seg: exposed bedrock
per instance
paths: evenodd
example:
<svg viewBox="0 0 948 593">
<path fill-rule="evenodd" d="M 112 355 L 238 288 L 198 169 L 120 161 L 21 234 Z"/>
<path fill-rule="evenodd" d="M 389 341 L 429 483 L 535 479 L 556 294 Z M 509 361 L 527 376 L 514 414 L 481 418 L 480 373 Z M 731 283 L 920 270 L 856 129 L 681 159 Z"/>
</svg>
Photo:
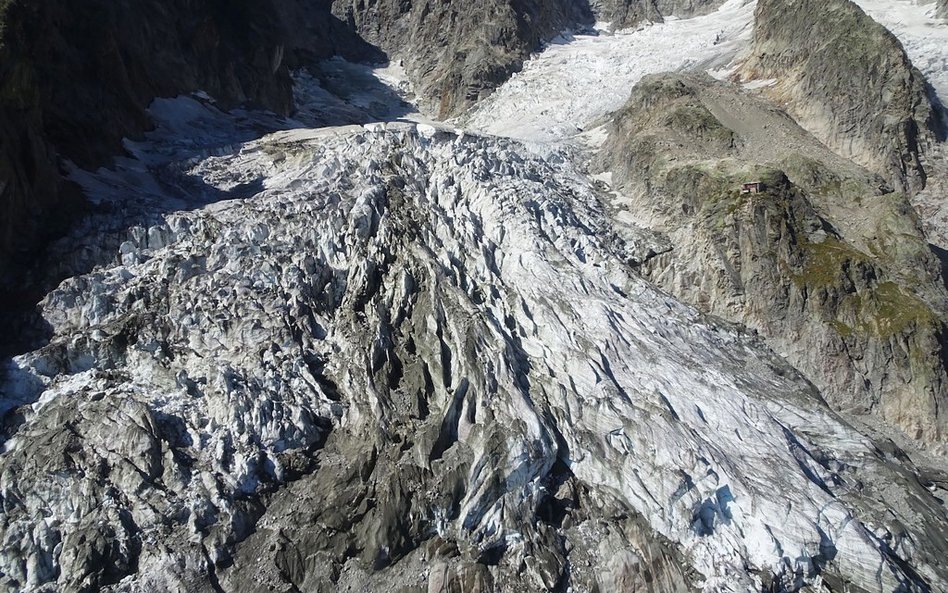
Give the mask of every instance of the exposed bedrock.
<svg viewBox="0 0 948 593">
<path fill-rule="evenodd" d="M 593 0 L 591 4 L 598 17 L 610 23 L 614 29 L 631 27 L 643 22 L 663 22 L 664 18 L 670 16 L 685 18 L 709 13 L 724 4 L 724 0 Z"/>
<path fill-rule="evenodd" d="M 454 115 L 489 93 L 521 67 L 525 59 L 545 41 L 550 40 L 565 30 L 592 23 L 592 14 L 586 3 L 573 0 L 488 0 L 473 2 L 466 0 L 439 1 L 429 0 L 341 0 L 333 3 L 333 12 L 367 40 L 384 49 L 392 59 L 401 61 L 415 85 L 420 105 L 427 111 L 441 117 Z"/>
<path fill-rule="evenodd" d="M 838 153 L 882 175 L 896 190 L 912 192 L 923 188 L 926 182 L 925 155 L 935 141 L 944 136 L 941 119 L 933 106 L 929 88 L 922 74 L 913 66 L 896 37 L 849 0 L 759 0 L 756 11 L 756 25 L 751 53 L 738 73 L 744 79 L 775 79 L 777 83 L 764 90 L 770 98 L 786 108 L 801 125 Z"/>
<path fill-rule="evenodd" d="M 887 192 L 882 179 L 831 153 L 781 111 L 731 85 L 696 75 L 659 75 L 643 79 L 613 123 L 602 159 L 629 200 L 625 206 L 644 222 L 668 233 L 675 249 L 648 262 L 642 271 L 659 285 L 707 311 L 740 322 L 760 332 L 774 348 L 810 378 L 837 409 L 874 414 L 926 443 L 944 442 L 948 428 L 945 361 L 945 294 L 938 261 L 929 249 L 917 217 L 904 194 Z M 741 193 L 744 182 L 762 182 L 760 193 Z"/>
</svg>

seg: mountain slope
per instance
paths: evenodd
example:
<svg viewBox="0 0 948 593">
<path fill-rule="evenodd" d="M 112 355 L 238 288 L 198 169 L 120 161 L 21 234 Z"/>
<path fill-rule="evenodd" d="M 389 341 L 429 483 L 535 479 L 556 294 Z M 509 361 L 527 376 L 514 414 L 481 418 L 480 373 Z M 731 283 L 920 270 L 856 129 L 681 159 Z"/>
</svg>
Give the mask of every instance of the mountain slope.
<svg viewBox="0 0 948 593">
<path fill-rule="evenodd" d="M 100 166 L 122 150 L 122 138 L 138 136 L 152 124 L 144 110 L 155 99 L 203 89 L 227 107 L 246 103 L 287 115 L 293 109 L 292 84 L 288 70 L 309 59 L 326 58 L 338 52 L 355 57 L 371 56 L 373 51 L 333 20 L 326 7 L 303 2 L 238 2 L 225 5 L 211 0 L 177 0 L 168 3 L 143 0 L 103 1 L 86 2 L 80 10 L 65 1 L 4 3 L 0 67 L 0 155 L 0 209 L 4 214 L 0 228 L 0 280 L 8 285 L 10 266 L 30 261 L 29 255 L 65 225 L 54 223 L 78 196 L 59 179 L 60 159 L 68 159 L 86 167 Z"/>
<path fill-rule="evenodd" d="M 724 4 L 725 0 L 599 0 L 591 3 L 597 14 L 601 19 L 609 22 L 614 29 L 632 27 L 644 21 L 656 23 L 663 22 L 665 17 L 676 17 L 685 18 L 709 13 Z"/>
<path fill-rule="evenodd" d="M 402 61 L 418 92 L 420 105 L 427 112 L 443 117 L 457 114 L 488 94 L 521 67 L 524 60 L 544 42 L 568 29 L 591 23 L 592 15 L 585 3 L 568 0 L 500 0 L 435 2 L 431 0 L 385 0 L 369 2 L 348 0 L 333 3 L 333 13 L 349 23 L 361 36 L 383 48 L 393 59 Z"/>
<path fill-rule="evenodd" d="M 939 21 L 929 5 L 917 4 L 909 0 L 893 2 L 881 2 L 877 0 L 856 0 L 855 3 L 867 14 L 890 31 L 898 39 L 912 63 L 925 77 L 939 103 L 944 105 L 948 96 L 948 49 L 948 22 Z"/>
<path fill-rule="evenodd" d="M 609 114 L 622 108 L 633 86 L 644 76 L 663 72 L 699 68 L 727 68 L 746 46 L 753 29 L 754 6 L 739 0 L 729 0 L 716 12 L 691 19 L 674 20 L 637 29 L 614 32 L 600 31 L 581 33 L 551 45 L 526 63 L 523 69 L 491 95 L 456 120 L 462 125 L 487 133 L 543 143 L 559 143 L 572 140 L 588 131 L 582 143 L 601 142 L 595 130 L 608 120 Z"/>
<path fill-rule="evenodd" d="M 943 135 L 941 118 L 931 103 L 924 78 L 910 61 L 896 37 L 848 0 L 817 1 L 805 0 L 760 0 L 757 5 L 752 53 L 739 72 L 744 80 L 777 79 L 777 84 L 765 90 L 772 99 L 787 106 L 790 113 L 808 130 L 839 153 L 885 176 L 897 190 L 915 191 L 924 187 L 926 175 L 922 161 L 931 144 Z"/>
<path fill-rule="evenodd" d="M 278 133 L 222 154 L 163 168 L 180 176 L 178 187 L 261 188 L 251 195 L 169 215 L 150 228 L 135 232 L 100 270 L 68 280 L 43 301 L 44 316 L 54 332 L 49 345 L 10 363 L 3 389 L 23 402 L 0 465 L 0 492 L 8 505 L 1 532 L 6 590 L 34 590 L 53 581 L 59 589 L 330 590 L 347 585 L 376 590 L 467 587 L 482 591 L 545 590 L 561 585 L 586 590 L 635 579 L 648 564 L 669 590 L 748 591 L 822 579 L 864 589 L 936 590 L 946 584 L 937 543 L 948 541 L 939 505 L 906 469 L 832 414 L 811 385 L 752 338 L 686 308 L 637 277 L 630 266 L 655 250 L 650 234 L 611 226 L 594 187 L 566 161 L 533 156 L 513 142 L 398 125 Z"/>
<path fill-rule="evenodd" d="M 652 228 L 670 233 L 672 250 L 646 264 L 646 275 L 662 287 L 705 310 L 756 329 L 795 366 L 808 375 L 835 408 L 863 414 L 873 412 L 921 441 L 940 442 L 948 435 L 944 344 L 947 295 L 939 264 L 905 195 L 885 192 L 883 180 L 833 154 L 779 110 L 737 88 L 705 76 L 663 75 L 644 78 L 610 127 L 610 136 L 603 148 L 604 167 L 627 198 L 618 206 Z M 741 194 L 742 183 L 764 181 L 761 194 Z"/>
<path fill-rule="evenodd" d="M 776 80 L 756 80 L 745 89 L 693 75 L 642 76 L 667 69 L 706 70 L 726 79 L 749 44 L 754 3 L 731 0 L 709 15 L 630 30 L 561 35 L 514 75 L 531 50 L 563 24 L 589 18 L 585 4 L 550 0 L 472 3 L 359 1 L 324 2 L 250 7 L 230 25 L 255 35 L 219 45 L 223 80 L 231 62 L 261 68 L 274 38 L 283 56 L 245 81 L 278 80 L 264 91 L 282 98 L 284 67 L 309 66 L 293 77 L 293 116 L 245 107 L 227 88 L 133 105 L 155 130 L 122 142 L 126 154 L 100 169 L 95 158 L 67 170 L 93 208 L 37 260 L 35 290 L 45 294 L 33 314 L 18 318 L 23 347 L 0 365 L 0 592 L 269 592 L 530 593 L 535 592 L 926 593 L 948 590 L 948 464 L 944 464 L 944 280 L 908 199 L 875 173 L 830 150 L 762 96 Z M 130 63 L 154 32 L 171 35 L 221 4 L 192 1 L 130 32 Z M 425 123 L 407 93 L 410 81 L 428 108 L 453 113 L 477 99 L 476 107 L 445 125 Z M 352 35 L 356 30 L 386 51 L 393 63 L 375 69 L 326 55 L 384 56 Z M 751 178 L 765 182 L 764 192 L 745 196 L 737 188 Z M 881 72 L 889 53 L 859 63 Z M 889 422 L 862 423 L 869 409 Z M 131 2 L 104 8 L 122 15 Z M 904 440 L 892 423 L 920 440 Z"/>
</svg>

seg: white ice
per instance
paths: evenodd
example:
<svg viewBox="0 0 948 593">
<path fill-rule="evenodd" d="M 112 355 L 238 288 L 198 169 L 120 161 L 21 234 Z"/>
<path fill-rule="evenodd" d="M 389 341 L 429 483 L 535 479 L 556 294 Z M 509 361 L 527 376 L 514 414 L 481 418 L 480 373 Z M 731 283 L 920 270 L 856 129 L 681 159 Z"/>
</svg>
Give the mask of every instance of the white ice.
<svg viewBox="0 0 948 593">
<path fill-rule="evenodd" d="M 720 10 L 705 16 L 688 19 L 668 19 L 666 23 L 649 25 L 612 34 L 599 25 L 595 34 L 578 34 L 573 38 L 552 43 L 525 64 L 524 68 L 462 120 L 469 127 L 490 134 L 543 142 L 564 140 L 595 126 L 598 119 L 620 108 L 626 101 L 634 84 L 648 74 L 689 69 L 726 70 L 748 42 L 752 33 L 755 3 L 744 0 L 729 0 Z"/>
</svg>

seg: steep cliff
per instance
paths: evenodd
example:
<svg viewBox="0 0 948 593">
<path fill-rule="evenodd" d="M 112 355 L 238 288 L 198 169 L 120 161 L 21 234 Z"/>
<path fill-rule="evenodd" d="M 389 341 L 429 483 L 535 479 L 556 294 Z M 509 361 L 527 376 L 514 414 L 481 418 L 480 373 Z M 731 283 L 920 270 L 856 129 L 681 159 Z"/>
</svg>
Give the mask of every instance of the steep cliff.
<svg viewBox="0 0 948 593">
<path fill-rule="evenodd" d="M 402 61 L 418 92 L 420 103 L 427 111 L 443 117 L 455 114 L 489 93 L 520 67 L 525 59 L 545 41 L 568 29 L 592 21 L 592 14 L 583 4 L 569 0 L 489 0 L 478 2 L 459 1 L 439 2 L 432 0 L 345 0 L 333 3 L 333 12 L 367 40 L 383 48 L 392 59 Z"/>
<path fill-rule="evenodd" d="M 948 380 L 944 364 L 946 296 L 937 262 L 904 195 L 881 191 L 882 180 L 831 153 L 778 109 L 731 86 L 706 77 L 661 75 L 643 79 L 613 124 L 604 152 L 605 166 L 632 200 L 628 207 L 635 216 L 669 233 L 674 250 L 648 262 L 642 271 L 662 287 L 705 310 L 742 323 L 760 332 L 774 349 L 803 371 L 838 410 L 875 414 L 923 442 L 938 442 L 948 436 Z M 743 182 L 762 181 L 762 193 L 741 194 Z"/>
<path fill-rule="evenodd" d="M 848 0 L 760 0 L 756 10 L 756 25 L 751 55 L 739 71 L 743 79 L 776 79 L 777 83 L 767 89 L 771 98 L 784 105 L 802 126 L 839 153 L 885 176 L 897 190 L 916 191 L 925 185 L 924 153 L 933 140 L 942 134 L 940 119 L 932 105 L 924 77 L 913 67 L 897 38 Z"/>
<path fill-rule="evenodd" d="M 600 19 L 610 22 L 614 29 L 631 27 L 643 22 L 663 22 L 665 17 L 674 16 L 684 18 L 708 13 L 724 4 L 724 0 L 598 0 L 590 3 Z"/>
<path fill-rule="evenodd" d="M 0 284 L 5 285 L 5 276 L 16 260 L 27 257 L 43 238 L 65 226 L 60 216 L 71 204 L 74 208 L 81 199 L 69 200 L 61 185 L 55 153 L 43 131 L 43 118 L 38 91 L 29 67 L 8 59 L 9 50 L 3 45 L 0 49 Z"/>
</svg>

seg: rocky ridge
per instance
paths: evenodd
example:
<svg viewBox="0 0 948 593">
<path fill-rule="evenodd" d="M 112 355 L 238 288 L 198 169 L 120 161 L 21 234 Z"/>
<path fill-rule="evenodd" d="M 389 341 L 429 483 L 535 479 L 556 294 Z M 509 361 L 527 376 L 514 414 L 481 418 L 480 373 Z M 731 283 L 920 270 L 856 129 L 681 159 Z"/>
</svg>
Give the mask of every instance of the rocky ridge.
<svg viewBox="0 0 948 593">
<path fill-rule="evenodd" d="M 802 126 L 839 153 L 884 176 L 899 191 L 917 191 L 925 186 L 924 153 L 938 140 L 943 138 L 942 120 L 934 107 L 924 78 L 911 63 L 895 36 L 848 0 L 762 0 L 757 3 L 755 31 L 751 53 L 739 71 L 741 80 L 776 80 L 766 91 L 768 96 L 789 111 Z"/>
<path fill-rule="evenodd" d="M 721 6 L 725 0 L 598 0 L 590 3 L 599 18 L 610 23 L 613 29 L 632 27 L 644 22 L 663 22 L 666 17 L 672 16 L 685 18 L 709 13 Z"/>
<path fill-rule="evenodd" d="M 612 125 L 603 153 L 604 165 L 627 200 L 618 205 L 648 227 L 669 233 L 673 250 L 648 262 L 643 272 L 660 286 L 703 309 L 759 331 L 773 347 L 810 378 L 835 408 L 863 414 L 873 412 L 920 440 L 938 443 L 946 437 L 944 344 L 946 295 L 939 265 L 906 195 L 886 192 L 884 180 L 831 153 L 781 111 L 734 86 L 697 75 L 659 75 L 643 79 Z M 741 184 L 756 181 L 764 183 L 761 193 L 741 194 Z"/>
</svg>

